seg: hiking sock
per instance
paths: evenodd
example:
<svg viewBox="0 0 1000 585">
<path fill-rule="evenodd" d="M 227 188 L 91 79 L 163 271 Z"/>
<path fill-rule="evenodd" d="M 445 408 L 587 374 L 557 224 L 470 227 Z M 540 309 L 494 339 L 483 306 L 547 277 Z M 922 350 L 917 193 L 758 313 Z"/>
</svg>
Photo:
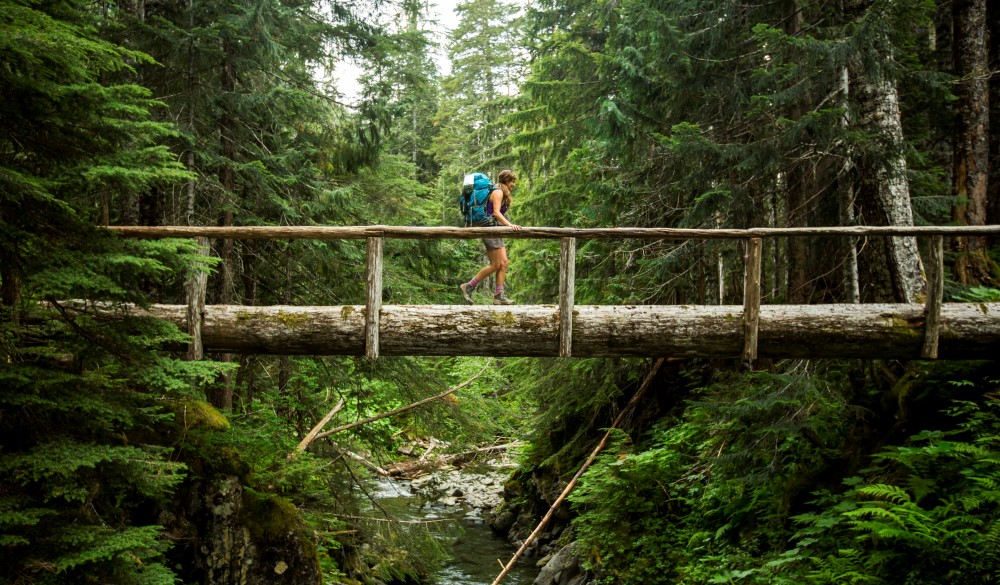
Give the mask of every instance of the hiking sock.
<svg viewBox="0 0 1000 585">
<path fill-rule="evenodd" d="M 495 297 L 496 296 L 502 296 L 504 292 L 504 287 L 501 285 L 496 287 Z"/>
<path fill-rule="evenodd" d="M 475 289 L 477 286 L 479 282 L 477 278 L 473 277 L 467 284 L 470 291 Z"/>
</svg>

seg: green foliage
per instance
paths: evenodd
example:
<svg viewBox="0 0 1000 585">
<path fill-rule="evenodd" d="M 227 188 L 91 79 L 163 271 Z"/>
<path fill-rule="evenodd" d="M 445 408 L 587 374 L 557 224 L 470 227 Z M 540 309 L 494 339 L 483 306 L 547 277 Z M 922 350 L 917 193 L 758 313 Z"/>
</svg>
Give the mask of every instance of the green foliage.
<svg viewBox="0 0 1000 585">
<path fill-rule="evenodd" d="M 631 446 L 624 438 L 608 447 L 582 479 L 580 487 L 569 496 L 579 514 L 573 522 L 579 536 L 593 553 L 592 560 L 610 583 L 642 583 L 669 578 L 678 583 L 728 582 L 757 572 L 752 557 L 780 543 L 791 496 L 825 464 L 825 451 L 833 446 L 824 444 L 843 436 L 848 421 L 842 404 L 828 387 L 816 385 L 810 378 L 756 374 L 748 377 L 727 377 L 702 390 L 698 398 L 688 403 L 680 420 L 663 419 L 642 442 Z"/>
<path fill-rule="evenodd" d="M 972 287 L 956 295 L 958 300 L 968 302 L 1000 302 L 1000 290 L 986 287 Z"/>
<path fill-rule="evenodd" d="M 94 224 L 453 225 L 454 197 L 464 172 L 514 167 L 521 176 L 514 212 L 517 223 L 574 227 L 820 225 L 843 221 L 835 201 L 863 185 L 860 178 L 904 153 L 918 222 L 950 221 L 949 154 L 939 147 L 951 126 L 948 55 L 928 42 L 937 6 L 933 2 L 791 3 L 541 0 L 524 9 L 496 0 L 463 1 L 447 46 L 453 71 L 438 80 L 419 3 L 406 1 L 398 21 L 364 22 L 351 3 L 289 2 L 100 3 L 14 0 L 0 3 L 0 274 L 3 308 L 0 342 L 0 581 L 173 583 L 157 510 L 169 504 L 184 480 L 231 473 L 252 486 L 253 506 L 309 517 L 330 575 L 345 575 L 352 550 L 375 542 L 379 577 L 405 579 L 422 571 L 420 550 L 405 551 L 406 532 L 350 522 L 363 506 L 354 496 L 366 470 L 343 458 L 340 448 L 373 454 L 379 464 L 395 459 L 400 441 L 433 435 L 459 449 L 480 441 L 519 436 L 527 423 L 534 426 L 524 468 L 565 477 L 640 382 L 641 360 L 329 359 L 244 357 L 241 362 L 183 362 L 170 352 L 187 344 L 186 335 L 164 322 L 126 317 L 126 306 L 181 301 L 183 281 L 196 272 L 211 272 L 213 300 L 252 304 L 358 304 L 364 297 L 364 244 L 345 241 L 216 243 L 215 261 L 199 255 L 190 241 L 113 238 Z M 606 583 L 764 583 L 921 581 L 996 582 L 996 417 L 992 404 L 962 404 L 944 424 L 937 413 L 906 409 L 929 395 L 963 394 L 965 386 L 934 390 L 905 384 L 882 404 L 877 390 L 849 383 L 838 364 L 804 375 L 791 363 L 768 374 L 720 376 L 705 386 L 693 368 L 636 420 L 637 435 L 619 434 L 573 496 L 576 529 Z M 588 240 L 578 250 L 577 301 L 602 303 L 729 302 L 742 250 L 731 243 L 619 242 Z M 456 285 L 484 263 L 478 242 L 387 242 L 384 301 L 400 305 L 454 302 Z M 556 244 L 513 242 L 510 287 L 521 302 L 553 302 L 558 281 Z M 286 457 L 308 430 L 344 397 L 337 425 L 409 404 L 474 376 L 486 364 L 486 373 L 450 399 L 343 432 L 297 457 Z M 896 144 L 857 122 L 867 107 L 857 90 L 876 80 L 897 86 L 907 144 Z M 816 258 L 816 298 L 838 297 L 835 256 L 815 244 L 806 259 L 776 246 L 765 255 L 772 297 L 790 295 L 782 270 Z M 315 80 L 315 72 L 351 56 L 364 60 L 363 96 L 351 109 Z M 206 391 L 234 390 L 234 411 L 225 413 L 204 402 Z M 957 295 L 970 303 L 997 301 L 993 289 L 974 288 Z M 928 429 L 901 443 L 897 435 L 913 423 Z M 837 90 L 846 70 L 849 92 Z"/>
<path fill-rule="evenodd" d="M 876 415 L 860 405 L 873 395 L 853 389 L 838 367 L 802 375 L 721 375 L 640 438 L 618 431 L 569 497 L 576 515 L 572 526 L 601 582 L 618 584 L 660 582 L 689 583 L 994 583 L 997 578 L 996 538 L 1000 499 L 999 442 L 1000 410 L 994 398 L 958 401 L 941 413 L 929 413 L 922 419 L 935 425 L 900 442 L 873 447 L 866 426 Z M 955 381 L 970 395 L 992 386 L 988 367 L 967 369 L 973 377 Z M 919 374 L 928 386 L 948 385 L 949 378 L 926 372 Z M 872 447 L 870 458 L 858 454 Z M 952 391 L 940 388 L 941 397 Z"/>
<path fill-rule="evenodd" d="M 868 480 L 855 476 L 844 481 L 846 489 L 838 493 L 822 490 L 813 504 L 818 511 L 795 516 L 796 523 L 801 527 L 796 536 L 796 573 L 812 584 L 850 579 L 867 583 L 995 583 L 997 578 L 996 526 L 1000 511 L 1000 460 L 997 456 L 1000 445 L 1000 411 L 995 399 L 982 403 L 958 403 L 947 413 L 959 423 L 954 431 L 925 431 L 911 437 L 905 445 L 890 447 L 875 456 L 879 468 L 869 470 Z"/>
<path fill-rule="evenodd" d="M 145 442 L 130 443 L 129 437 L 144 437 L 145 429 L 164 421 L 164 410 L 153 397 L 136 392 L 111 368 L 97 368 L 84 375 L 60 371 L 27 363 L 6 364 L 0 371 L 6 390 L 0 397 L 0 410 L 24 414 L 20 417 L 4 417 L 0 432 L 4 446 L 0 459 L 3 480 L 0 485 L 0 531 L 4 545 L 1 565 L 5 566 L 4 575 L 32 575 L 51 583 L 89 583 L 107 579 L 123 583 L 174 583 L 173 574 L 162 565 L 167 545 L 153 519 L 142 515 L 150 504 L 166 505 L 187 473 L 186 465 L 173 459 L 172 448 Z"/>
</svg>

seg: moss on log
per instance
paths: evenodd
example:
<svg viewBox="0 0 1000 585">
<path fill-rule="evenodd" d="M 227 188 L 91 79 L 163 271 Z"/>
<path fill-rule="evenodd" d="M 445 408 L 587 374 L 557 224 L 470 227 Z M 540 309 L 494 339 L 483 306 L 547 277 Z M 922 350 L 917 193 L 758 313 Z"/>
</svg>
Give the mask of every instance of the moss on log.
<svg viewBox="0 0 1000 585">
<path fill-rule="evenodd" d="M 559 310 L 555 305 L 482 306 L 442 305 L 413 306 L 387 305 L 382 307 L 379 329 L 380 355 L 438 355 L 559 356 Z M 829 305 L 773 305 L 760 307 L 758 356 L 776 358 L 859 358 L 920 359 L 924 336 L 924 306 L 908 304 L 837 304 Z M 743 306 L 585 306 L 577 305 L 573 312 L 572 356 L 579 357 L 655 356 L 739 358 L 744 350 Z M 202 330 L 205 350 L 284 355 L 365 355 L 365 306 L 279 306 L 259 307 L 207 305 Z M 1000 303 L 946 303 L 941 307 L 939 357 L 943 359 L 994 358 L 1000 354 Z M 155 305 L 140 314 L 166 319 L 187 330 L 187 306 Z"/>
</svg>

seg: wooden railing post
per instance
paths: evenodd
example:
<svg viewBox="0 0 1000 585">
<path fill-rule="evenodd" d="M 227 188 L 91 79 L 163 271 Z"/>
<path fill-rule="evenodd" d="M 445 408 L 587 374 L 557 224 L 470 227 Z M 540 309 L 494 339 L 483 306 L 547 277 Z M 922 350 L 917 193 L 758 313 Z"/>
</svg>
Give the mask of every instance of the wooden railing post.
<svg viewBox="0 0 1000 585">
<path fill-rule="evenodd" d="M 379 329 L 382 304 L 382 291 L 383 245 L 384 241 L 382 237 L 368 237 L 367 242 L 366 295 L 366 311 L 365 322 L 366 326 L 365 347 L 365 353 L 367 358 L 376 359 L 379 355 Z"/>
<path fill-rule="evenodd" d="M 748 363 L 757 358 L 757 353 L 761 291 L 762 238 L 751 238 L 746 241 L 744 295 L 744 348 L 742 358 L 743 362 Z"/>
<path fill-rule="evenodd" d="M 921 356 L 925 359 L 937 359 L 940 333 L 940 315 L 944 289 L 944 251 L 943 236 L 937 235 L 931 237 L 929 260 L 927 267 L 928 275 L 925 308 L 925 333 Z"/>
<path fill-rule="evenodd" d="M 188 332 L 191 337 L 186 356 L 187 361 L 200 361 L 204 356 L 204 349 L 202 339 L 202 329 L 206 300 L 208 273 L 203 270 L 198 270 L 185 284 L 185 289 L 187 300 L 187 322 Z M 204 237 L 197 237 L 196 241 L 198 246 L 198 255 L 208 256 L 210 252 L 209 241 Z"/>
<path fill-rule="evenodd" d="M 571 237 L 561 238 L 560 255 L 560 298 L 559 302 L 560 344 L 560 357 L 572 357 L 572 341 L 573 313 L 575 305 L 575 269 L 576 239 Z"/>
</svg>

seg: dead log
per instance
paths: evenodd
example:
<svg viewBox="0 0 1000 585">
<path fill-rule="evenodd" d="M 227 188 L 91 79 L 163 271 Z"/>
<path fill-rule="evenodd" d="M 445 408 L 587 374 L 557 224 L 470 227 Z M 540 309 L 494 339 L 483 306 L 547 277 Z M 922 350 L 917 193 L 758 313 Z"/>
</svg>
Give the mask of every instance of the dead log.
<svg viewBox="0 0 1000 585">
<path fill-rule="evenodd" d="M 481 455 L 516 447 L 523 446 L 523 443 L 515 442 L 478 448 L 461 452 L 438 456 L 432 459 L 422 457 L 417 460 L 410 460 L 398 462 L 387 465 L 385 469 L 391 476 L 412 479 L 432 472 L 447 465 L 463 465 Z M 433 447 L 441 444 L 432 442 L 432 446 L 427 450 L 428 454 Z"/>
<path fill-rule="evenodd" d="M 415 306 L 383 305 L 379 334 L 381 355 L 436 355 L 559 356 L 559 317 L 556 305 L 489 306 L 439 305 Z M 827 305 L 767 305 L 759 307 L 758 356 L 764 358 L 856 358 L 921 359 L 925 321 L 924 306 L 915 304 L 835 304 Z M 573 311 L 572 356 L 579 357 L 654 356 L 740 358 L 744 350 L 743 307 L 674 305 L 651 306 L 576 306 Z M 206 350 L 279 355 L 365 355 L 365 307 L 360 305 L 336 306 L 278 306 L 256 307 L 215 305 L 205 307 L 202 341 Z M 1000 303 L 943 303 L 939 318 L 939 359 L 995 358 L 1000 348 Z M 148 311 L 132 309 L 132 313 L 166 319 L 186 329 L 187 306 L 153 305 Z"/>
<path fill-rule="evenodd" d="M 322 429 L 345 405 L 345 401 L 342 397 L 335 406 L 327 414 L 320 422 L 316 424 L 297 446 L 293 452 L 289 453 L 288 458 L 293 459 L 297 454 L 305 451 L 311 443 L 315 440 Z"/>
<path fill-rule="evenodd" d="M 391 472 L 369 461 L 363 456 L 334 444 L 331 444 L 332 449 L 338 453 L 351 459 L 361 464 L 365 467 L 377 474 L 383 477 L 389 477 Z"/>
</svg>

